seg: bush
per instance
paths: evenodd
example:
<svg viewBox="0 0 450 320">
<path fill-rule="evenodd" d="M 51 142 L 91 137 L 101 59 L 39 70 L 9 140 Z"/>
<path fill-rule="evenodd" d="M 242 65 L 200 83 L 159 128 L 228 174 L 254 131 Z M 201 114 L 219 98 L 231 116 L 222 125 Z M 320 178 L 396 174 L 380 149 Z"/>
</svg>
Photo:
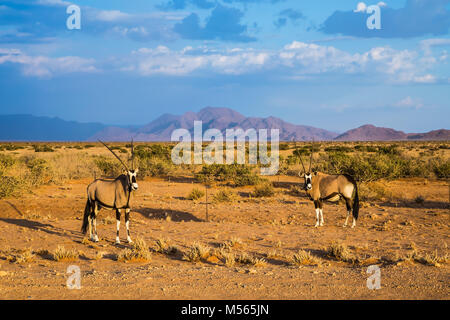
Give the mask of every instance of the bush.
<svg viewBox="0 0 450 320">
<path fill-rule="evenodd" d="M 0 199 L 14 195 L 18 189 L 20 189 L 21 185 L 19 181 L 14 177 L 8 176 L 0 176 Z"/>
<path fill-rule="evenodd" d="M 144 239 L 140 238 L 137 238 L 135 242 L 133 242 L 132 247 L 131 249 L 124 249 L 123 251 L 118 254 L 117 260 L 123 262 L 146 262 L 150 261 L 152 256 L 148 246 Z"/>
<path fill-rule="evenodd" d="M 188 200 L 197 200 L 203 197 L 205 194 L 202 190 L 195 188 L 194 187 L 187 197 Z"/>
<path fill-rule="evenodd" d="M 173 168 L 173 164 L 169 161 L 158 158 L 140 158 L 138 160 L 139 174 L 143 177 L 157 177 L 166 176 L 172 172 Z"/>
<path fill-rule="evenodd" d="M 445 161 L 441 159 L 433 159 L 430 164 L 432 170 L 438 179 L 439 178 L 446 179 L 450 178 L 450 160 Z"/>
<path fill-rule="evenodd" d="M 150 145 L 140 145 L 135 148 L 135 156 L 141 159 L 145 159 L 156 158 L 166 160 L 170 160 L 171 158 L 171 151 L 172 147 L 167 145 L 161 144 L 154 144 Z"/>
<path fill-rule="evenodd" d="M 268 182 L 262 184 L 257 186 L 254 188 L 254 192 L 251 194 L 255 197 L 270 197 L 274 196 L 275 192 L 272 183 Z"/>
<path fill-rule="evenodd" d="M 38 186 L 47 183 L 52 179 L 52 175 L 50 167 L 46 160 L 38 158 L 30 157 L 24 157 L 24 161 L 30 172 L 25 178 L 27 182 L 34 186 Z"/>
<path fill-rule="evenodd" d="M 97 167 L 101 172 L 103 175 L 115 177 L 121 175 L 124 169 L 120 162 L 119 162 L 115 159 L 109 159 L 105 157 L 101 156 L 94 159 L 94 162 Z"/>
<path fill-rule="evenodd" d="M 323 170 L 331 174 L 346 174 L 350 175 L 360 182 L 367 182 L 382 179 L 394 179 L 408 177 L 425 177 L 430 172 L 425 167 L 425 163 L 417 159 L 410 159 L 397 155 L 380 153 L 376 156 L 364 155 L 359 155 L 351 156 L 341 153 L 334 153 L 329 155 L 329 159 L 323 166 Z"/>
<path fill-rule="evenodd" d="M 213 164 L 211 165 L 204 165 L 199 173 L 194 176 L 196 180 L 203 183 L 211 181 L 231 182 L 236 186 L 256 185 L 260 180 L 259 176 L 253 172 L 249 166 L 237 164 L 228 165 L 218 164 Z"/>
<path fill-rule="evenodd" d="M 398 146 L 396 145 L 390 145 L 386 146 L 382 146 L 378 147 L 378 151 L 376 151 L 380 154 L 395 155 L 400 155 L 400 151 L 398 150 Z"/>
<path fill-rule="evenodd" d="M 47 145 L 37 144 L 38 145 L 33 145 L 34 151 L 37 152 L 54 152 L 54 151 L 51 147 Z"/>
<path fill-rule="evenodd" d="M 235 194 L 231 191 L 227 189 L 224 189 L 219 191 L 213 196 L 213 200 L 216 202 L 232 202 L 235 198 Z"/>
<path fill-rule="evenodd" d="M 343 146 L 332 146 L 324 149 L 325 152 L 336 152 L 349 153 L 354 152 L 354 149 L 349 147 Z"/>
<path fill-rule="evenodd" d="M 11 156 L 3 154 L 0 154 L 0 176 L 4 174 L 4 172 L 10 168 L 16 163 L 16 159 Z"/>
</svg>

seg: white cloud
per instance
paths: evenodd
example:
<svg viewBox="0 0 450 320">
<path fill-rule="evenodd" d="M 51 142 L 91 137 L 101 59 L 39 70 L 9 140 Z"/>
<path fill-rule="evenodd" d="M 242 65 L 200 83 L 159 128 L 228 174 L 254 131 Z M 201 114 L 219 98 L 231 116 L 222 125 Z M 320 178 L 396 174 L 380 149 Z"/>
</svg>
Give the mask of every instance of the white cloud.
<svg viewBox="0 0 450 320">
<path fill-rule="evenodd" d="M 362 74 L 369 78 L 378 77 L 392 83 L 433 83 L 437 81 L 436 77 L 428 72 L 439 60 L 423 56 L 419 52 L 407 50 L 396 50 L 389 47 L 376 47 L 362 53 L 351 53 L 329 46 L 295 41 L 276 51 L 247 48 L 236 48 L 225 50 L 210 49 L 203 47 L 194 48 L 190 47 L 177 51 L 162 46 L 155 48 L 142 48 L 134 52 L 127 59 L 123 60 L 122 70 L 131 70 L 145 76 L 158 74 L 177 75 L 186 75 L 196 72 L 204 71 L 209 73 L 238 75 L 266 71 L 293 79 L 304 79 L 311 76 L 318 76 L 322 74 Z"/>
<path fill-rule="evenodd" d="M 17 49 L 0 49 L 0 65 L 7 63 L 20 64 L 23 74 L 28 76 L 43 77 L 51 77 L 55 75 L 68 73 L 81 72 L 85 73 L 96 72 L 99 70 L 94 66 L 94 60 L 81 58 L 82 57 L 71 56 L 52 58 L 44 56 L 30 56 Z"/>
<path fill-rule="evenodd" d="M 110 22 L 123 20 L 128 19 L 133 16 L 129 15 L 131 14 L 124 13 L 118 10 L 104 10 L 97 12 L 96 16 L 97 20 Z"/>
<path fill-rule="evenodd" d="M 371 81 L 381 81 L 394 84 L 416 83 L 421 84 L 430 84 L 445 81 L 436 77 L 432 72 L 447 56 L 442 54 L 437 56 L 427 54 L 422 50 L 398 50 L 388 47 L 376 47 L 361 53 L 353 53 L 330 46 L 294 41 L 277 50 L 243 48 L 235 47 L 222 50 L 205 46 L 195 47 L 189 46 L 179 50 L 173 50 L 165 46 L 159 46 L 155 48 L 141 48 L 124 57 L 115 57 L 105 62 L 105 66 L 109 70 L 135 73 L 143 76 L 162 75 L 176 76 L 195 75 L 210 75 L 215 74 L 230 75 L 257 74 L 263 72 L 266 76 L 301 80 L 317 78 L 326 75 L 332 75 L 340 77 L 347 75 L 359 75 Z M 0 64 L 8 62 L 21 65 L 24 74 L 32 76 L 50 76 L 64 73 L 77 72 L 97 72 L 95 60 L 78 57 L 58 57 L 30 56 L 16 49 L 0 49 Z M 134 33 L 144 35 L 148 31 L 143 27 L 129 28 L 117 27 L 114 32 L 128 34 Z"/>
<path fill-rule="evenodd" d="M 364 2 L 359 2 L 357 5 L 356 11 L 355 9 L 354 12 L 366 12 L 367 6 Z"/>
<path fill-rule="evenodd" d="M 422 100 L 418 99 L 414 99 L 409 96 L 408 96 L 394 104 L 394 107 L 405 108 L 413 108 L 418 109 L 423 107 L 424 106 Z"/>
</svg>

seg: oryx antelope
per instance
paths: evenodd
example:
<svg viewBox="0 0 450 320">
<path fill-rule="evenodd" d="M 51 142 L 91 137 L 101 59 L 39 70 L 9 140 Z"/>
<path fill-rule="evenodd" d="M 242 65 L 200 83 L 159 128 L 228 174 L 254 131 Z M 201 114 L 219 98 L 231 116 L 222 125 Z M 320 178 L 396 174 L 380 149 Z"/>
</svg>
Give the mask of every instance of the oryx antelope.
<svg viewBox="0 0 450 320">
<path fill-rule="evenodd" d="M 345 201 L 347 210 L 347 214 L 345 222 L 343 226 L 347 226 L 349 215 L 353 215 L 352 229 L 356 226 L 356 222 L 358 218 L 359 208 L 359 203 L 358 190 L 356 182 L 350 175 L 330 175 L 320 172 L 311 172 L 312 161 L 313 157 L 313 148 L 311 153 L 309 169 L 307 172 L 300 156 L 302 166 L 304 171 L 304 174 L 299 173 L 299 176 L 304 177 L 304 189 L 312 201 L 314 202 L 316 214 L 316 222 L 315 227 L 323 226 L 324 222 L 323 215 L 323 201 L 338 202 L 342 197 Z"/>
<path fill-rule="evenodd" d="M 130 200 L 132 192 L 138 189 L 136 177 L 138 170 L 134 166 L 134 153 L 133 140 L 131 143 L 131 149 L 132 169 L 130 170 L 126 164 L 103 142 L 99 140 L 122 164 L 126 172 L 115 179 L 97 179 L 87 187 L 87 200 L 84 213 L 82 228 L 82 232 L 86 234 L 89 225 L 90 240 L 95 242 L 99 241 L 96 228 L 96 220 L 98 213 L 101 208 L 111 209 L 116 211 L 116 225 L 117 229 L 116 238 L 116 243 L 119 244 L 120 242 L 119 234 L 121 211 L 125 211 L 125 221 L 127 233 L 127 241 L 132 244 L 129 228 Z"/>
</svg>

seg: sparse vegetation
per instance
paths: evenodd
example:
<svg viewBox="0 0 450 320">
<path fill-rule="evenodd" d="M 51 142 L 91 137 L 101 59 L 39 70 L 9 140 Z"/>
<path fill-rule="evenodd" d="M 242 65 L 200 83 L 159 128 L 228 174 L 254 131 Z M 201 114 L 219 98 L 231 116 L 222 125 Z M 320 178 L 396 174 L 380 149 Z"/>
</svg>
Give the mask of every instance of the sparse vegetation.
<svg viewBox="0 0 450 320">
<path fill-rule="evenodd" d="M 147 244 L 144 239 L 138 237 L 134 243 L 133 241 L 132 248 L 130 249 L 125 249 L 117 255 L 117 260 L 123 262 L 147 262 L 151 260 L 151 253 Z"/>
<path fill-rule="evenodd" d="M 292 256 L 291 263 L 295 265 L 303 265 L 316 266 L 321 265 L 321 260 L 318 258 L 314 256 L 309 252 L 304 250 L 299 250 L 297 253 Z"/>
<path fill-rule="evenodd" d="M 195 243 L 190 247 L 189 247 L 188 251 L 184 253 L 182 259 L 186 261 L 193 262 L 205 261 L 210 255 L 212 249 L 199 243 Z"/>
<path fill-rule="evenodd" d="M 272 183 L 268 182 L 261 184 L 254 187 L 254 191 L 252 194 L 253 197 L 261 198 L 262 197 L 271 197 L 275 195 L 275 191 L 273 187 Z"/>
<path fill-rule="evenodd" d="M 352 255 L 348 248 L 345 244 L 337 243 L 335 242 L 329 246 L 327 252 L 328 256 L 335 259 L 339 261 L 347 262 L 351 262 L 352 263 L 356 261 L 355 257 Z"/>
<path fill-rule="evenodd" d="M 72 249 L 67 249 L 63 246 L 58 246 L 54 252 L 53 252 L 52 256 L 55 261 L 75 261 L 79 258 L 79 254 L 78 250 Z"/>
<path fill-rule="evenodd" d="M 193 201 L 201 199 L 203 196 L 204 198 L 205 193 L 201 190 L 197 188 L 193 188 L 189 194 L 188 193 L 187 199 L 189 200 L 193 200 Z"/>
<path fill-rule="evenodd" d="M 236 196 L 231 190 L 227 189 L 221 189 L 223 190 L 219 190 L 215 195 L 214 193 L 213 200 L 216 202 L 231 202 L 235 200 Z"/>
<path fill-rule="evenodd" d="M 177 253 L 178 252 L 178 248 L 169 244 L 169 240 L 161 238 L 156 240 L 156 252 L 168 255 L 173 255 Z"/>
</svg>

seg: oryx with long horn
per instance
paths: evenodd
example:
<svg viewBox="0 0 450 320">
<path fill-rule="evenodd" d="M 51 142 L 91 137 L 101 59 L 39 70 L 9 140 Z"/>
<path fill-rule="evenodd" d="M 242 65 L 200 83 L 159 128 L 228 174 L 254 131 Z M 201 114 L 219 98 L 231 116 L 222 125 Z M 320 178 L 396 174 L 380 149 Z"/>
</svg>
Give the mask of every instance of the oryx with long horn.
<svg viewBox="0 0 450 320">
<path fill-rule="evenodd" d="M 356 222 L 358 218 L 359 210 L 359 201 L 357 184 L 354 178 L 346 174 L 338 175 L 330 175 L 320 172 L 311 172 L 312 162 L 313 160 L 314 144 L 312 144 L 309 169 L 307 172 L 300 155 L 301 162 L 304 172 L 299 174 L 299 176 L 304 178 L 304 188 L 310 199 L 314 202 L 316 215 L 316 222 L 315 227 L 323 226 L 324 222 L 323 215 L 323 201 L 338 202 L 342 197 L 345 201 L 347 210 L 347 214 L 345 222 L 343 226 L 346 227 L 350 214 L 353 215 L 352 229 L 356 226 Z"/>
<path fill-rule="evenodd" d="M 89 225 L 90 240 L 95 242 L 99 241 L 96 228 L 96 220 L 98 213 L 101 208 L 111 209 L 116 211 L 116 243 L 119 244 L 120 242 L 119 234 L 121 211 L 125 211 L 125 222 L 126 226 L 128 243 L 132 243 L 129 228 L 130 204 L 131 196 L 132 192 L 138 189 L 136 177 L 138 170 L 134 165 L 134 152 L 133 139 L 131 142 L 131 154 L 132 168 L 130 169 L 115 152 L 102 141 L 98 140 L 120 161 L 126 172 L 115 179 L 97 179 L 87 187 L 87 200 L 84 213 L 82 228 L 82 232 L 86 234 Z"/>
</svg>

